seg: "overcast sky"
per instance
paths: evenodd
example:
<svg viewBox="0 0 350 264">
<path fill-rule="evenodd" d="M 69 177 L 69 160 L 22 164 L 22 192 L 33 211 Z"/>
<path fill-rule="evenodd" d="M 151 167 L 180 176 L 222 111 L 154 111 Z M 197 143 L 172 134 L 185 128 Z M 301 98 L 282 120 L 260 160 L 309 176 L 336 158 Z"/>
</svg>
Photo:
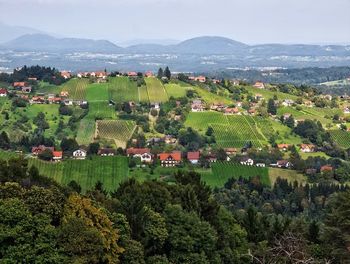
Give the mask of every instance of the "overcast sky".
<svg viewBox="0 0 350 264">
<path fill-rule="evenodd" d="M 350 0 L 0 0 L 0 21 L 13 25 L 27 26 L 64 36 L 79 37 L 99 39 L 106 39 L 116 42 L 134 39 L 173 39 L 182 40 L 203 35 L 218 35 L 227 37 L 250 44 L 261 43 L 350 43 Z"/>
</svg>

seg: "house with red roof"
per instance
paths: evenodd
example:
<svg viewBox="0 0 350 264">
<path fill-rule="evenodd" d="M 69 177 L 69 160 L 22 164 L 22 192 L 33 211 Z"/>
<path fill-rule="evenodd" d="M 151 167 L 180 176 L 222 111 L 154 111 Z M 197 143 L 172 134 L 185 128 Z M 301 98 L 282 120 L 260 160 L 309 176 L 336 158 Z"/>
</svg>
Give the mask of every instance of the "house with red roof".
<svg viewBox="0 0 350 264">
<path fill-rule="evenodd" d="M 224 112 L 225 115 L 230 115 L 237 114 L 239 113 L 239 109 L 235 107 L 236 108 L 226 108 Z"/>
<path fill-rule="evenodd" d="M 114 156 L 116 152 L 115 151 L 113 148 L 102 148 L 98 150 L 98 155 L 101 156 Z"/>
<path fill-rule="evenodd" d="M 289 144 L 277 144 L 277 147 L 279 150 L 286 151 L 292 146 Z"/>
<path fill-rule="evenodd" d="M 64 79 L 70 79 L 72 77 L 70 72 L 68 71 L 61 71 L 60 74 Z"/>
<path fill-rule="evenodd" d="M 149 148 L 128 148 L 126 152 L 128 157 L 139 158 L 141 159 L 141 162 L 146 163 L 151 163 L 153 159 L 153 154 L 152 156 L 151 152 Z"/>
<path fill-rule="evenodd" d="M 14 82 L 13 85 L 13 87 L 17 88 L 21 88 L 26 86 L 28 84 L 25 82 Z"/>
<path fill-rule="evenodd" d="M 333 171 L 333 167 L 330 165 L 325 165 L 321 167 L 320 170 L 321 173 L 328 172 L 332 172 Z"/>
<path fill-rule="evenodd" d="M 61 161 L 63 156 L 63 152 L 61 151 L 54 151 L 52 152 L 53 154 L 53 161 Z"/>
<path fill-rule="evenodd" d="M 167 153 L 162 153 L 158 154 L 158 157 L 160 161 L 162 167 L 174 167 L 180 164 L 181 162 L 181 152 L 177 151 L 173 151 L 175 152 Z"/>
<path fill-rule="evenodd" d="M 259 89 L 264 89 L 265 87 L 264 83 L 262 82 L 257 82 L 252 86 Z"/>
<path fill-rule="evenodd" d="M 8 93 L 7 91 L 8 90 L 4 88 L 0 88 L 0 97 L 6 97 Z"/>
<path fill-rule="evenodd" d="M 129 72 L 127 73 L 128 77 L 137 77 L 138 76 L 137 72 Z"/>
<path fill-rule="evenodd" d="M 40 145 L 38 146 L 32 147 L 31 151 L 32 155 L 37 156 L 44 151 L 48 149 L 52 151 L 53 153 L 54 151 L 54 147 L 47 147 L 44 145 Z"/>
<path fill-rule="evenodd" d="M 62 98 L 58 97 L 54 97 L 52 98 L 48 98 L 48 102 L 51 104 L 60 104 L 62 100 Z"/>
<path fill-rule="evenodd" d="M 30 104 L 44 104 L 45 102 L 45 98 L 42 96 L 34 96 L 30 99 L 29 103 L 30 101 Z"/>
<path fill-rule="evenodd" d="M 198 151 L 194 152 L 188 152 L 187 155 L 187 159 L 190 163 L 194 164 L 198 164 L 200 157 L 200 152 Z"/>
<path fill-rule="evenodd" d="M 153 77 L 154 76 L 153 73 L 154 72 L 148 71 L 145 73 L 145 77 L 149 78 L 147 77 Z"/>
<path fill-rule="evenodd" d="M 197 81 L 202 83 L 206 82 L 206 77 L 204 76 L 196 76 L 198 77 L 194 76 L 189 76 L 188 79 L 193 81 Z"/>
</svg>

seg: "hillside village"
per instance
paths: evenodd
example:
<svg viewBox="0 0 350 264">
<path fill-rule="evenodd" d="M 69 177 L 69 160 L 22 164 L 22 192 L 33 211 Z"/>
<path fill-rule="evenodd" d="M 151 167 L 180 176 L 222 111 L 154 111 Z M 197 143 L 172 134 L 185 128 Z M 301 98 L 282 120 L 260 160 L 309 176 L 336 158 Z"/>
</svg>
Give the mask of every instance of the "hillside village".
<svg viewBox="0 0 350 264">
<path fill-rule="evenodd" d="M 157 167 L 174 168 L 210 169 L 213 163 L 224 162 L 261 168 L 284 169 L 304 176 L 305 181 L 316 181 L 325 180 L 345 182 L 349 180 L 349 176 L 342 171 L 349 166 L 347 161 L 350 145 L 350 99 L 347 95 L 335 96 L 320 93 L 311 87 L 262 83 L 259 79 L 254 83 L 248 83 L 244 80 L 230 79 L 219 80 L 201 75 L 178 73 L 171 73 L 168 67 L 156 73 L 150 72 L 81 72 L 57 71 L 51 68 L 17 69 L 13 75 L 1 76 L 0 100 L 2 124 L 0 128 L 3 150 L 19 153 L 32 158 L 54 163 L 72 159 L 84 160 L 96 155 L 102 157 L 125 156 L 129 158 L 129 167 L 138 170 Z M 19 136 L 30 131 L 32 136 Z"/>
</svg>

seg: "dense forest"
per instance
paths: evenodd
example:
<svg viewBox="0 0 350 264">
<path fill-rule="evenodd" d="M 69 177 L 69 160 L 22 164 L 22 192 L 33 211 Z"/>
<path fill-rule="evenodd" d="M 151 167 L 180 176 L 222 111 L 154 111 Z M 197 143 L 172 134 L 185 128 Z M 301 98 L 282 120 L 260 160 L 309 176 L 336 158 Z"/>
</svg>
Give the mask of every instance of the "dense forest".
<svg viewBox="0 0 350 264">
<path fill-rule="evenodd" d="M 28 168 L 27 160 L 20 158 L 0 161 L 0 258 L 2 263 L 348 263 L 350 259 L 349 249 L 350 233 L 350 191 L 345 186 L 328 184 L 308 185 L 291 184 L 279 178 L 271 188 L 263 185 L 258 177 L 254 177 L 249 180 L 231 179 L 226 183 L 224 188 L 212 190 L 202 182 L 198 173 L 178 171 L 174 176 L 175 184 L 169 184 L 159 181 L 146 181 L 141 183 L 132 178 L 125 181 L 113 192 L 107 194 L 101 183 L 97 183 L 94 189 L 82 194 L 80 186 L 74 180 L 66 186 L 62 186 L 39 174 L 35 167 Z"/>
</svg>

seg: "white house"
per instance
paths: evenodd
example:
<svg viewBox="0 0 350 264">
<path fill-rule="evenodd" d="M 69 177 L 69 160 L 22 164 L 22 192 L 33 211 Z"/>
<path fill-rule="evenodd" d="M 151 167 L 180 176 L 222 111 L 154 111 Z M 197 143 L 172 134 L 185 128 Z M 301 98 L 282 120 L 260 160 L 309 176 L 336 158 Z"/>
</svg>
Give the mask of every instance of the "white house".
<svg viewBox="0 0 350 264">
<path fill-rule="evenodd" d="M 240 162 L 241 165 L 253 166 L 254 165 L 254 161 L 250 158 L 243 158 Z"/>
<path fill-rule="evenodd" d="M 79 149 L 73 152 L 73 157 L 76 159 L 85 159 L 87 155 L 87 151 L 86 151 L 82 149 Z"/>
</svg>

